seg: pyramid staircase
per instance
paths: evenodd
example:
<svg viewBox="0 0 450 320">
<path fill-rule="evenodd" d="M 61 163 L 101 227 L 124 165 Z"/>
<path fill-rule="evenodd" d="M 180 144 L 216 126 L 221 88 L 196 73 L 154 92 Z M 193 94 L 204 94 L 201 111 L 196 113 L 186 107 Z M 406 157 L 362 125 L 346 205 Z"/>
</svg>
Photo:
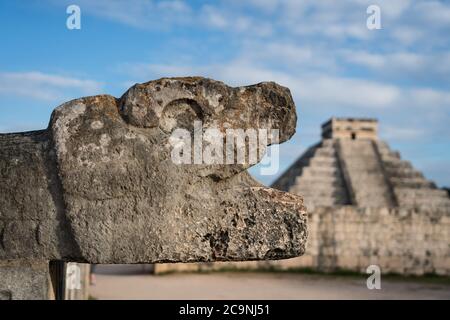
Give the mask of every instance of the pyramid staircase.
<svg viewBox="0 0 450 320">
<path fill-rule="evenodd" d="M 343 174 L 347 182 L 352 203 L 362 207 L 391 207 L 395 206 L 395 201 L 384 171 L 384 169 L 380 160 L 373 141 L 369 139 L 351 140 L 340 139 L 336 141 L 339 158 L 342 164 Z"/>
<path fill-rule="evenodd" d="M 336 129 L 328 122 L 321 142 L 311 147 L 283 174 L 273 183 L 272 187 L 297 194 L 302 195 L 308 208 L 321 207 L 331 207 L 341 205 L 352 205 L 360 207 L 396 207 L 412 209 L 418 209 L 443 210 L 450 213 L 450 199 L 446 191 L 436 187 L 434 183 L 426 179 L 421 172 L 413 168 L 410 162 L 402 160 L 399 153 L 391 150 L 386 142 L 378 140 L 374 131 L 373 135 L 366 130 L 360 139 L 354 133 L 357 120 L 351 119 L 344 119 L 346 127 Z M 352 125 L 350 134 L 346 135 L 345 129 Z M 339 134 L 333 136 L 333 131 Z M 366 126 L 367 120 L 363 120 Z"/>
<path fill-rule="evenodd" d="M 349 197 L 336 152 L 335 140 L 327 139 L 309 149 L 281 178 L 277 180 L 273 187 L 294 193 L 303 195 L 307 207 L 311 208 L 315 206 L 332 206 L 350 204 Z"/>
<path fill-rule="evenodd" d="M 421 209 L 439 209 L 450 210 L 450 199 L 446 191 L 438 188 L 432 181 L 427 180 L 421 172 L 413 168 L 410 162 L 401 159 L 399 152 L 392 151 L 386 142 L 376 141 L 377 148 L 380 156 L 380 159 L 385 171 L 399 207 L 403 207 Z"/>
</svg>

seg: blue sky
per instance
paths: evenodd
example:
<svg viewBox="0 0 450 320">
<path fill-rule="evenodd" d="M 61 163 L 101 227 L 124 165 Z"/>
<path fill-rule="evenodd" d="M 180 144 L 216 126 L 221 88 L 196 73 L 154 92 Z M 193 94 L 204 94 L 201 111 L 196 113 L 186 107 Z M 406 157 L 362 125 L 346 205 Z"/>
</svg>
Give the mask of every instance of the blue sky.
<svg viewBox="0 0 450 320">
<path fill-rule="evenodd" d="M 272 80 L 290 88 L 297 106 L 299 119 L 297 134 L 281 147 L 281 171 L 298 157 L 307 147 L 320 139 L 320 125 L 332 116 L 377 117 L 380 122 L 380 136 L 440 186 L 450 186 L 450 1 L 370 0 L 334 1 L 300 0 L 197 1 L 93 0 L 69 1 L 46 0 L 14 1 L 0 1 L 0 109 L 0 133 L 46 128 L 52 110 L 64 101 L 81 96 L 105 93 L 119 96 L 132 84 L 166 76 L 197 75 L 207 76 L 234 85 L 243 85 Z M 66 7 L 76 3 L 81 9 L 81 30 L 66 29 Z M 382 30 L 367 30 L 367 6 L 377 4 L 381 10 Z M 259 176 L 253 171 L 262 182 L 269 183 L 277 176 Z"/>
</svg>

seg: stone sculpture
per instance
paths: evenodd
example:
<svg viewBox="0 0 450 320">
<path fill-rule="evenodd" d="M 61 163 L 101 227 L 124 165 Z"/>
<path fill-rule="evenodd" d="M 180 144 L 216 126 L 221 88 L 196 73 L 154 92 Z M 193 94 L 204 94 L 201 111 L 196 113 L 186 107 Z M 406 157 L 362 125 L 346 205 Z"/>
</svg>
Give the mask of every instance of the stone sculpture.
<svg viewBox="0 0 450 320">
<path fill-rule="evenodd" d="M 106 95 L 81 98 L 65 103 L 54 110 L 47 130 L 0 135 L 0 296 L 7 299 L 44 298 L 49 290 L 46 283 L 49 261 L 96 263 L 142 263 L 255 260 L 289 258 L 303 254 L 307 235 L 305 209 L 301 197 L 265 187 L 257 182 L 247 173 L 248 163 L 224 164 L 177 164 L 171 161 L 171 135 L 178 127 L 192 132 L 194 121 L 201 121 L 203 128 L 279 129 L 279 143 L 286 141 L 295 133 L 296 119 L 295 105 L 288 89 L 272 82 L 243 87 L 233 88 L 217 81 L 198 77 L 165 78 L 133 86 L 119 99 Z"/>
</svg>

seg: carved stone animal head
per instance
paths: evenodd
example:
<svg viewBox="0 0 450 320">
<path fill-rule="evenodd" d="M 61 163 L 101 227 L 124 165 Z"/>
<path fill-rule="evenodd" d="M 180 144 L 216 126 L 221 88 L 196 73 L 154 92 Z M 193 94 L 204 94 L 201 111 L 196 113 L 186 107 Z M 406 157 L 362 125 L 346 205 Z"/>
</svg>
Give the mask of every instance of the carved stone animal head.
<svg viewBox="0 0 450 320">
<path fill-rule="evenodd" d="M 47 150 L 50 158 L 54 159 L 60 188 L 53 188 L 53 199 L 61 199 L 60 210 L 72 245 L 61 245 L 68 237 L 48 236 L 55 249 L 46 250 L 46 258 L 95 263 L 134 263 L 274 259 L 293 257 L 303 253 L 306 239 L 306 214 L 301 197 L 264 187 L 258 183 L 245 171 L 252 163 L 174 163 L 172 155 L 174 146 L 171 140 L 175 131 L 181 128 L 194 135 L 213 128 L 224 134 L 227 129 L 279 129 L 279 144 L 295 134 L 296 118 L 295 106 L 288 89 L 271 82 L 244 87 L 232 88 L 218 81 L 197 77 L 182 78 L 166 78 L 132 86 L 120 99 L 105 95 L 81 98 L 62 104 L 53 112 L 48 130 L 44 134 L 49 140 Z M 195 122 L 203 124 L 199 132 L 195 127 Z M 48 232 L 63 232 L 56 227 Z M 277 141 L 268 140 L 263 147 Z"/>
</svg>

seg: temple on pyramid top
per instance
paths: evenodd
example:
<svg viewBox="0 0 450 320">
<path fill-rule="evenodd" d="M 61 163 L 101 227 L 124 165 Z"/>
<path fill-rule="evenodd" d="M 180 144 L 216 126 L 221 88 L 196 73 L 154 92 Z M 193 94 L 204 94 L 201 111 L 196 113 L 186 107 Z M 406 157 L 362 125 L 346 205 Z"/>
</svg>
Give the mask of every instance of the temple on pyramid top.
<svg viewBox="0 0 450 320">
<path fill-rule="evenodd" d="M 378 122 L 376 119 L 360 118 L 335 118 L 333 117 L 322 125 L 322 138 L 325 139 L 341 138 L 360 139 L 377 139 Z"/>
<path fill-rule="evenodd" d="M 391 207 L 414 209 L 439 209 L 449 212 L 450 208 L 450 199 L 446 191 L 438 188 L 432 181 L 427 180 L 421 172 L 414 168 L 410 162 L 402 159 L 399 152 L 391 150 L 388 144 L 378 138 L 378 123 L 377 119 L 357 118 L 332 118 L 322 125 L 322 138 L 320 142 L 312 146 L 298 159 L 273 183 L 272 187 L 289 192 L 302 195 L 309 210 L 315 207 L 332 207 L 342 205 L 348 205 L 360 207 Z"/>
</svg>

